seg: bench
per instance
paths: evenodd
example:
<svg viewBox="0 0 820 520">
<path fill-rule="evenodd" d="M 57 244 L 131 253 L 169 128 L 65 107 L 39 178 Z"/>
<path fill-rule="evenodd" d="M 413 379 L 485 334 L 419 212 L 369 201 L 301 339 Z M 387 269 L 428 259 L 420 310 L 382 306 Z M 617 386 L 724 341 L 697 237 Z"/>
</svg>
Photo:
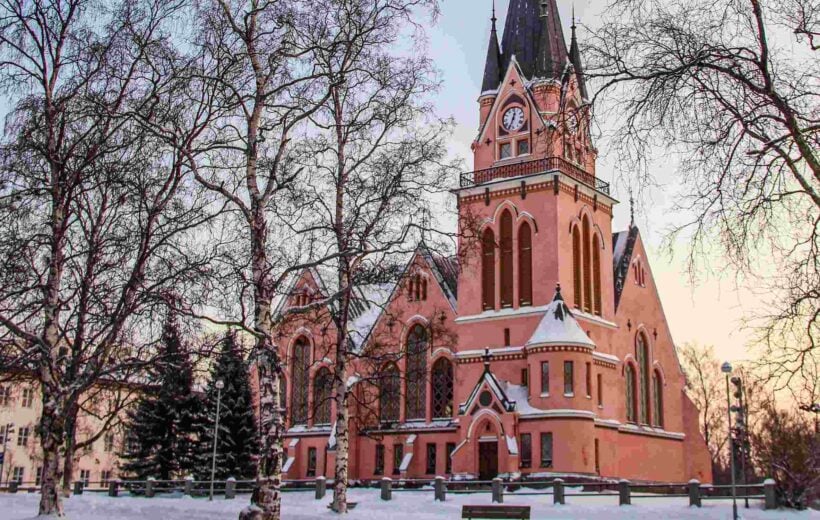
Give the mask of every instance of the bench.
<svg viewBox="0 0 820 520">
<path fill-rule="evenodd" d="M 530 520 L 530 506 L 498 505 L 465 505 L 462 509 L 462 519 L 509 519 Z"/>
</svg>

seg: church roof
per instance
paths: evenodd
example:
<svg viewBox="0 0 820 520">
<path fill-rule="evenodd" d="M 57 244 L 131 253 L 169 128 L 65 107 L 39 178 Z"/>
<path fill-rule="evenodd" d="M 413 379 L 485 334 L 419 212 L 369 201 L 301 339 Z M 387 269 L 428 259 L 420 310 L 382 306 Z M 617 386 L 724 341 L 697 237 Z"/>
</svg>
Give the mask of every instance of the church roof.
<svg viewBox="0 0 820 520">
<path fill-rule="evenodd" d="M 525 346 L 532 347 L 546 345 L 575 345 L 595 348 L 595 345 L 576 321 L 571 311 L 562 298 L 559 285 L 553 300 L 547 307 L 545 314 L 531 337 Z"/>
<path fill-rule="evenodd" d="M 613 257 L 614 279 L 615 307 L 616 313 L 618 308 L 625 283 L 629 271 L 629 267 L 632 257 L 639 232 L 638 227 L 631 224 L 628 230 L 613 234 Z"/>
<path fill-rule="evenodd" d="M 571 42 L 569 54 L 570 60 L 573 65 L 582 99 L 586 101 L 589 99 L 583 69 L 583 63 L 581 58 L 580 49 L 577 41 L 575 20 L 573 14 L 573 22 L 571 28 L 572 32 L 571 37 Z"/>
<path fill-rule="evenodd" d="M 492 27 L 488 47 L 481 92 L 496 91 L 501 81 L 501 76 L 503 72 L 501 66 L 502 58 L 498 40 L 496 24 L 495 9 L 493 5 Z"/>
<path fill-rule="evenodd" d="M 524 75 L 529 79 L 539 78 L 544 79 L 561 79 L 569 59 L 556 0 L 510 0 L 502 42 L 502 67 L 505 71 L 509 66 L 512 57 L 514 55 Z"/>
<path fill-rule="evenodd" d="M 459 405 L 459 415 L 466 414 L 470 409 L 478 397 L 482 388 L 488 388 L 495 397 L 501 404 L 506 412 L 511 412 L 515 410 L 516 406 L 516 402 L 510 399 L 505 391 L 506 386 L 506 382 L 499 381 L 494 375 L 490 369 L 490 362 L 491 356 L 488 347 L 485 351 L 485 357 L 484 370 L 475 385 L 470 395 L 466 401 Z"/>
</svg>

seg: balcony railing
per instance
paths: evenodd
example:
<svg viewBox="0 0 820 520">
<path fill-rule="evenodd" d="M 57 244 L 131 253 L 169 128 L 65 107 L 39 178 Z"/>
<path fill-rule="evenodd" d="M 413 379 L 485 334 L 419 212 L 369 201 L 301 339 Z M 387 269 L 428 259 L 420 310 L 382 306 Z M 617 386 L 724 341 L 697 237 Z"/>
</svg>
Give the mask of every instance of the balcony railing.
<svg viewBox="0 0 820 520">
<path fill-rule="evenodd" d="M 558 171 L 607 195 L 610 195 L 610 185 L 561 157 L 548 157 L 542 159 L 503 165 L 476 171 L 464 173 L 460 176 L 460 186 L 464 188 L 482 184 L 496 180 L 535 175 L 548 172 Z"/>
</svg>

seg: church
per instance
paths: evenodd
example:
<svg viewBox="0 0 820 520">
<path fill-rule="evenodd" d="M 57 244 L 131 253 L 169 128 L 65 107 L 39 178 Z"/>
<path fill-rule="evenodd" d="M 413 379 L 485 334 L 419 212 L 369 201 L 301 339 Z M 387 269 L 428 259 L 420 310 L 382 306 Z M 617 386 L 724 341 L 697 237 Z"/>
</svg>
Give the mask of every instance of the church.
<svg viewBox="0 0 820 520">
<path fill-rule="evenodd" d="M 511 0 L 500 43 L 494 14 L 478 107 L 481 122 L 473 143 L 474 171 L 462 174 L 455 192 L 462 224 L 476 228 L 461 234 L 457 256 L 446 257 L 419 246 L 397 283 L 358 288 L 347 337 L 357 357 L 346 379 L 350 394 L 349 479 L 368 480 L 383 478 L 429 479 L 438 475 L 453 479 L 540 478 L 555 475 L 660 482 L 712 481 L 710 458 L 698 427 L 698 411 L 684 393 L 685 381 L 640 233 L 634 222 L 624 231 L 612 232 L 614 199 L 607 183 L 596 176 L 597 151 L 590 134 L 589 98 L 574 23 L 568 47 L 555 0 Z M 333 346 L 326 313 L 296 314 L 279 325 L 276 338 L 286 367 L 281 386 L 286 412 L 284 479 L 333 477 L 336 444 L 332 429 L 336 412 L 332 397 Z M 329 293 L 318 270 L 306 270 L 292 282 L 278 309 L 304 305 Z"/>
</svg>

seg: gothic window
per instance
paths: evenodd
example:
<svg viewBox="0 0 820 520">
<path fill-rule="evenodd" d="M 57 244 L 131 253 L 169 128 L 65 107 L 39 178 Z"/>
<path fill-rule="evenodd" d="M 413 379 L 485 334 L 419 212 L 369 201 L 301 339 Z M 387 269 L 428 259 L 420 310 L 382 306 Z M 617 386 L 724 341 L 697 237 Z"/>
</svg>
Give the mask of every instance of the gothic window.
<svg viewBox="0 0 820 520">
<path fill-rule="evenodd" d="M 564 395 L 569 396 L 574 394 L 574 361 L 564 361 Z"/>
<path fill-rule="evenodd" d="M 408 281 L 408 300 L 413 301 L 426 301 L 427 297 L 427 282 L 426 277 L 421 274 L 413 274 Z"/>
<path fill-rule="evenodd" d="M 506 210 L 501 214 L 500 225 L 500 272 L 501 294 L 501 307 L 510 307 L 513 303 L 513 220 L 510 212 Z"/>
<path fill-rule="evenodd" d="M 636 423 L 635 402 L 635 374 L 633 366 L 630 364 L 626 364 L 625 368 L 626 390 L 626 412 L 627 422 Z"/>
<path fill-rule="evenodd" d="M 574 293 L 574 304 L 576 308 L 580 308 L 582 305 L 582 284 L 581 261 L 581 237 L 580 232 L 577 226 L 574 226 L 572 234 L 573 250 L 573 271 Z"/>
<path fill-rule="evenodd" d="M 400 418 L 400 376 L 399 371 L 396 365 L 392 363 L 383 368 L 380 377 L 380 422 L 397 422 Z"/>
<path fill-rule="evenodd" d="M 415 325 L 410 331 L 407 338 L 406 377 L 407 384 L 405 414 L 407 420 L 425 419 L 426 391 L 426 358 L 428 343 L 427 331 L 422 325 Z"/>
<path fill-rule="evenodd" d="M 521 459 L 520 464 L 522 468 L 530 468 L 532 463 L 532 441 L 530 433 L 523 433 L 520 435 L 521 443 Z"/>
<path fill-rule="evenodd" d="M 583 251 L 583 296 L 584 302 L 583 309 L 587 312 L 591 312 L 592 300 L 591 265 L 591 231 L 589 219 L 585 216 L 583 219 L 582 229 Z"/>
<path fill-rule="evenodd" d="M 433 366 L 431 378 L 432 400 L 432 414 L 433 418 L 448 418 L 453 416 L 453 388 L 454 384 L 453 369 L 452 363 L 445 358 L 440 358 Z"/>
<path fill-rule="evenodd" d="M 662 380 L 659 372 L 656 369 L 653 373 L 652 383 L 653 405 L 653 425 L 657 427 L 663 428 L 664 424 L 663 411 Z"/>
<path fill-rule="evenodd" d="M 308 415 L 308 399 L 309 377 L 310 355 L 310 346 L 306 339 L 302 337 L 297 340 L 293 347 L 292 356 L 292 372 L 291 401 L 292 407 L 291 418 L 292 424 L 306 424 Z"/>
<path fill-rule="evenodd" d="M 482 296 L 483 310 L 490 310 L 495 308 L 495 239 L 493 231 L 488 228 L 483 232 L 482 239 Z"/>
<path fill-rule="evenodd" d="M 314 423 L 319 424 L 329 424 L 331 421 L 331 400 L 333 380 L 329 368 L 323 367 L 318 370 L 314 379 Z"/>
<path fill-rule="evenodd" d="M 639 374 L 639 422 L 643 424 L 649 424 L 650 402 L 650 393 L 649 389 L 650 379 L 650 362 L 649 357 L 648 344 L 643 333 L 638 333 L 637 340 L 636 350 Z"/>
<path fill-rule="evenodd" d="M 601 304 L 602 300 L 601 291 L 601 272 L 600 249 L 600 244 L 598 235 L 597 234 L 593 237 L 592 252 L 592 269 L 593 295 L 593 311 L 597 316 L 602 314 Z"/>
<path fill-rule="evenodd" d="M 531 306 L 533 301 L 532 288 L 532 232 L 529 224 L 525 222 L 521 226 L 518 233 L 519 263 L 519 306 Z"/>
<path fill-rule="evenodd" d="M 549 394 L 549 362 L 544 360 L 541 364 L 541 395 Z"/>
<path fill-rule="evenodd" d="M 553 436 L 552 432 L 543 432 L 540 434 L 541 446 L 541 468 L 550 468 L 553 464 Z"/>
</svg>

